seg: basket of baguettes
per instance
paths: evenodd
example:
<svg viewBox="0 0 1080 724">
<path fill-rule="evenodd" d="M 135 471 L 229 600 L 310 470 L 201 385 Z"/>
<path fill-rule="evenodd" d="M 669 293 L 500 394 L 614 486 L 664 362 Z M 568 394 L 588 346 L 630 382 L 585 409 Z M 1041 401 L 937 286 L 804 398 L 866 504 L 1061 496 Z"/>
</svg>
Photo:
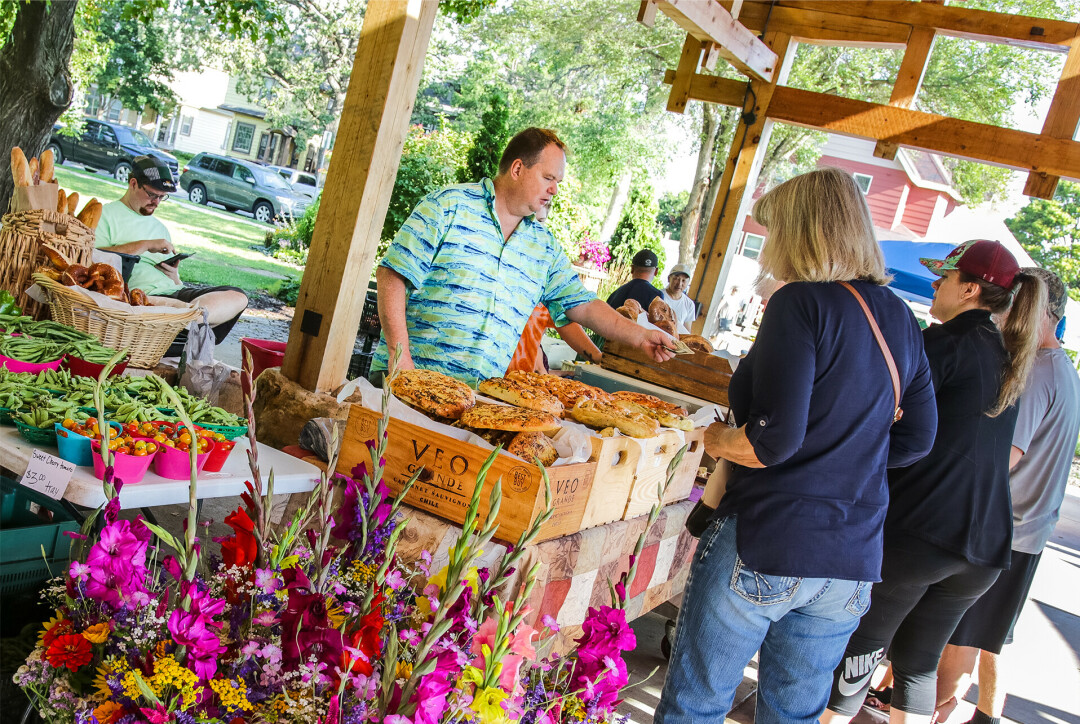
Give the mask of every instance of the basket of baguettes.
<svg viewBox="0 0 1080 724">
<path fill-rule="evenodd" d="M 22 150 L 16 147 L 11 150 L 11 168 L 14 186 L 9 213 L 4 215 L 0 232 L 0 286 L 16 297 L 18 305 L 29 315 L 35 315 L 37 303 L 25 295 L 32 273 L 46 261 L 41 248 L 44 243 L 58 250 L 73 263 L 90 267 L 94 246 L 94 230 L 101 215 L 102 205 L 95 199 L 88 200 L 79 211 L 79 194 L 75 192 L 68 194 L 56 183 L 52 150 L 47 150 L 38 158 L 27 159 Z"/>
<path fill-rule="evenodd" d="M 50 263 L 32 274 L 32 280 L 46 295 L 53 320 L 94 336 L 106 347 L 113 349 L 129 349 L 129 367 L 152 368 L 163 356 L 178 333 L 200 316 L 201 310 L 195 306 L 169 300 L 168 306 L 159 297 L 157 305 L 141 288 L 129 289 L 118 270 L 106 262 L 86 265 L 72 263 L 56 249 L 44 244 L 41 249 Z"/>
<path fill-rule="evenodd" d="M 682 408 L 649 395 L 630 392 L 610 393 L 575 380 L 532 372 L 517 372 L 480 382 L 476 392 L 498 403 L 480 401 L 467 385 L 431 370 L 406 370 L 389 381 L 393 396 L 435 423 L 465 429 L 506 451 L 495 459 L 484 486 L 490 488 L 501 478 L 503 495 L 497 537 L 512 542 L 544 506 L 544 482 L 538 462 L 545 466 L 556 512 L 541 530 L 538 541 L 569 534 L 588 527 L 648 513 L 665 478 L 668 465 L 685 443 L 688 449 L 664 498 L 665 503 L 683 499 L 690 494 L 702 454 L 703 429 L 696 429 Z M 437 425 L 420 425 L 391 417 L 386 458 L 387 481 L 396 492 L 420 468 L 422 472 L 405 499 L 408 504 L 460 524 L 475 486 L 476 473 L 491 451 L 440 432 Z M 359 405 L 352 405 L 337 468 L 346 473 L 359 462 L 370 463 L 369 441 L 374 437 L 379 412 Z M 553 438 L 568 424 L 581 423 L 592 431 L 588 461 L 560 463 Z M 484 490 L 481 512 L 485 513 L 489 490 Z"/>
</svg>

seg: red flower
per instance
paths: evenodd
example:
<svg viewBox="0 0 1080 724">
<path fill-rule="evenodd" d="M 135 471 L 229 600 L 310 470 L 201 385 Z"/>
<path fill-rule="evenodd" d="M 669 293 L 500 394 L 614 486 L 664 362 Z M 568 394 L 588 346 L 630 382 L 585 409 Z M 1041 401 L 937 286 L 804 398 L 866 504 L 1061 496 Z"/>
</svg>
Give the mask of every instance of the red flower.
<svg viewBox="0 0 1080 724">
<path fill-rule="evenodd" d="M 343 651 L 342 660 L 342 670 L 349 672 L 370 676 L 373 672 L 372 662 L 379 656 L 381 645 L 381 634 L 384 623 L 383 613 L 380 607 L 384 595 L 380 592 L 372 602 L 372 610 L 361 618 L 359 628 L 352 632 L 348 638 L 348 647 Z M 354 650 L 359 656 L 353 655 Z"/>
<path fill-rule="evenodd" d="M 235 535 L 220 539 L 222 560 L 226 566 L 235 566 L 245 567 L 254 564 L 258 549 L 257 541 L 253 533 L 254 529 L 254 523 L 243 508 L 239 508 L 225 518 L 225 523 L 233 528 Z"/>
<path fill-rule="evenodd" d="M 74 627 L 71 621 L 65 618 L 58 621 L 50 628 L 42 633 L 42 647 L 49 648 L 57 637 L 67 634 L 74 634 Z"/>
<path fill-rule="evenodd" d="M 66 667 L 73 672 L 90 663 L 93 657 L 92 645 L 80 634 L 64 634 L 54 638 L 46 651 L 45 656 L 49 664 L 56 669 Z"/>
</svg>

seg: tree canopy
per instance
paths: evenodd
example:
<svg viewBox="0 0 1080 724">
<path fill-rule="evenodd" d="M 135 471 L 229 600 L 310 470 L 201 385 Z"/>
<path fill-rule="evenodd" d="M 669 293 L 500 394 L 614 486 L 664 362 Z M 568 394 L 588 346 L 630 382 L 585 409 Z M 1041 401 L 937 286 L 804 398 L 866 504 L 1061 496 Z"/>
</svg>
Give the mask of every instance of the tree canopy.
<svg viewBox="0 0 1080 724">
<path fill-rule="evenodd" d="M 1068 288 L 1071 297 L 1080 302 L 1080 184 L 1062 180 L 1053 199 L 1033 199 L 1015 215 L 1004 223 L 1038 264 L 1057 273 Z"/>
</svg>

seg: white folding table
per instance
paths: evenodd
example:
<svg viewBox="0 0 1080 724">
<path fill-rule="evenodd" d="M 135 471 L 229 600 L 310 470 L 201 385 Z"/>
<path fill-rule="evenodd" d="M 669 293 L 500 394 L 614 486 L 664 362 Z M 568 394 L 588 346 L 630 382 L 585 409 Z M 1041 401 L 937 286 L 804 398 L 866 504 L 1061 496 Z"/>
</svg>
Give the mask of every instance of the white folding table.
<svg viewBox="0 0 1080 724">
<path fill-rule="evenodd" d="M 320 480 L 320 470 L 311 464 L 268 446 L 257 443 L 260 473 L 265 484 L 272 469 L 274 473 L 274 493 L 297 493 L 311 491 Z M 246 453 L 250 445 L 245 437 L 236 440 L 236 446 L 220 472 L 203 472 L 198 476 L 197 499 L 238 496 L 246 490 L 245 482 L 252 478 Z M 123 508 L 144 508 L 185 503 L 189 501 L 189 481 L 168 480 L 159 476 L 151 468 L 140 483 L 125 483 L 120 492 L 120 501 Z M 56 446 L 37 446 L 23 439 L 15 427 L 0 427 L 0 465 L 21 477 L 35 448 L 57 456 Z M 76 467 L 63 499 L 82 508 L 95 508 L 106 502 L 101 481 L 94 474 L 93 467 Z"/>
</svg>

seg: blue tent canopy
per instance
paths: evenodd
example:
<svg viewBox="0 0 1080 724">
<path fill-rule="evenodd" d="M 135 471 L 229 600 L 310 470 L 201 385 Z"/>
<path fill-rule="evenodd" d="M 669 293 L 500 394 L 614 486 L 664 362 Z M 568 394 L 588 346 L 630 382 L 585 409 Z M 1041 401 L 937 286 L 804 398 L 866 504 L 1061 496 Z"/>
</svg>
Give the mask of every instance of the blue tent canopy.
<svg viewBox="0 0 1080 724">
<path fill-rule="evenodd" d="M 927 242 L 918 242 L 903 240 L 883 240 L 879 242 L 885 257 L 887 270 L 893 277 L 890 287 L 900 296 L 906 299 L 929 304 L 933 296 L 932 282 L 937 278 L 919 262 L 920 258 L 943 259 L 956 246 L 949 243 Z"/>
</svg>

